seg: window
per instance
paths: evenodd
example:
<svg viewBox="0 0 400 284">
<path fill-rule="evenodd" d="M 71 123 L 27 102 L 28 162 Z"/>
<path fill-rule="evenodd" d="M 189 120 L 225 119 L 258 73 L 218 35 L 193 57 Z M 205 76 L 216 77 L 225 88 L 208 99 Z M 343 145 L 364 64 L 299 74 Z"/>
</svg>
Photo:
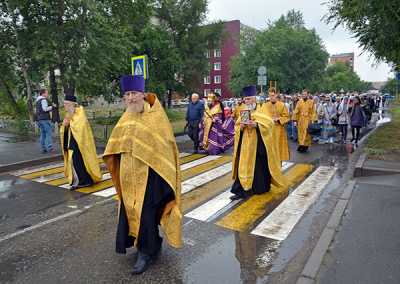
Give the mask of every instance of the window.
<svg viewBox="0 0 400 284">
<path fill-rule="evenodd" d="M 210 58 L 210 52 L 208 49 L 205 53 L 205 57 L 208 58 Z"/>
<path fill-rule="evenodd" d="M 221 49 L 214 49 L 214 57 L 217 58 L 221 57 Z"/>
<path fill-rule="evenodd" d="M 204 97 L 208 97 L 206 96 L 210 93 L 210 89 L 204 89 Z"/>
<path fill-rule="evenodd" d="M 215 89 L 214 92 L 220 94 L 222 97 L 222 90 L 220 89 Z"/>
<path fill-rule="evenodd" d="M 215 76 L 214 77 L 214 83 L 216 84 L 220 84 L 221 82 L 221 75 L 217 75 Z"/>
<path fill-rule="evenodd" d="M 210 76 L 205 76 L 204 79 L 204 84 L 211 84 L 211 81 Z"/>
<path fill-rule="evenodd" d="M 216 71 L 220 71 L 221 69 L 221 62 L 215 62 L 214 65 L 214 70 Z"/>
</svg>

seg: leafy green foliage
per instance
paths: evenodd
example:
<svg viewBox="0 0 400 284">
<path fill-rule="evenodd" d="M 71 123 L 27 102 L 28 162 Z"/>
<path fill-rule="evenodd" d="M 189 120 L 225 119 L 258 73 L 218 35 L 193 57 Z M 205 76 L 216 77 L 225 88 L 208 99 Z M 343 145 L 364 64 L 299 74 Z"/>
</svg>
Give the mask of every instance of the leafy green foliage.
<svg viewBox="0 0 400 284">
<path fill-rule="evenodd" d="M 398 81 L 394 78 L 391 78 L 382 89 L 383 94 L 384 93 L 388 93 L 394 96 L 398 94 L 396 93 L 400 91 L 400 82 Z"/>
<path fill-rule="evenodd" d="M 400 1 L 396 0 L 329 0 L 327 3 L 329 11 L 325 18 L 327 23 L 332 23 L 336 26 L 343 25 L 354 34 L 361 46 L 367 51 L 373 53 L 378 60 L 393 63 L 400 69 Z"/>
<path fill-rule="evenodd" d="M 355 91 L 362 92 L 367 90 L 371 87 L 370 83 L 362 81 L 357 74 L 353 71 L 351 67 L 344 63 L 339 62 L 332 65 L 328 66 L 323 78 L 321 86 L 320 85 L 321 90 L 328 92 L 338 92 L 342 89 L 345 91 Z"/>
<path fill-rule="evenodd" d="M 119 95 L 119 75 L 131 73 L 130 59 L 131 55 L 148 54 L 150 63 L 150 79 L 148 83 L 148 89 L 162 95 L 168 89 L 185 91 L 194 87 L 208 61 L 203 57 L 208 41 L 212 42 L 219 37 L 222 25 L 214 25 L 205 28 L 201 27 L 206 17 L 207 7 L 207 0 L 137 0 L 133 1 L 115 0 L 34 0 L 30 1 L 14 0 L 1 0 L 0 5 L 0 42 L 4 48 L 0 52 L 0 60 L 4 63 L 0 67 L 0 91 L 7 96 L 11 107 L 16 109 L 16 98 L 24 96 L 28 96 L 28 111 L 33 112 L 32 97 L 34 91 L 47 82 L 48 72 L 52 70 L 60 70 L 60 75 L 57 84 L 64 91 L 72 91 L 82 99 L 103 95 L 108 102 Z"/>
<path fill-rule="evenodd" d="M 321 40 L 314 30 L 305 29 L 303 19 L 300 12 L 291 11 L 285 16 L 283 16 L 275 22 L 271 24 L 263 31 L 256 34 L 252 42 L 246 43 L 240 55 L 232 60 L 231 79 L 230 86 L 234 93 L 238 94 L 243 86 L 250 84 L 255 84 L 257 79 L 257 68 L 262 65 L 267 66 L 267 74 L 268 80 L 273 80 L 277 81 L 278 88 L 283 91 L 292 92 L 306 87 L 312 89 L 317 89 L 318 82 L 320 81 L 328 59 L 328 54 L 323 45 Z"/>
</svg>

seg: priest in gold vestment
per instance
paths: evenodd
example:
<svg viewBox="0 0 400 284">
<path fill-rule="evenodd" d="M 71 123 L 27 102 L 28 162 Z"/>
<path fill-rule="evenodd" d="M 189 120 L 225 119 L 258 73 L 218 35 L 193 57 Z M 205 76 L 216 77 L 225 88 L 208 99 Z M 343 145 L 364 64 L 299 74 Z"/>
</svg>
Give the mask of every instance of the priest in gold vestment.
<svg viewBox="0 0 400 284">
<path fill-rule="evenodd" d="M 132 272 L 134 274 L 139 274 L 143 272 L 155 261 L 161 250 L 162 239 L 159 235 L 158 224 L 162 227 L 166 241 L 173 247 L 178 248 L 182 247 L 181 228 L 182 216 L 180 206 L 181 182 L 180 174 L 179 155 L 172 128 L 168 119 L 162 107 L 155 94 L 145 93 L 145 80 L 141 77 L 128 75 L 121 78 L 121 88 L 127 108 L 115 127 L 109 140 L 103 157 L 112 177 L 119 199 L 119 218 L 117 231 L 116 248 L 117 253 L 126 253 L 126 248 L 134 246 L 138 249 L 138 256 Z"/>
<path fill-rule="evenodd" d="M 91 128 L 87 118 L 83 107 L 78 105 L 76 97 L 70 94 L 66 94 L 64 101 L 64 106 L 66 113 L 63 123 L 60 128 L 60 133 L 61 147 L 64 160 L 64 173 L 67 178 L 70 185 L 70 189 L 74 190 L 78 188 L 87 187 L 102 180 L 102 176 L 97 156 L 95 143 Z"/>
<path fill-rule="evenodd" d="M 293 113 L 293 121 L 297 123 L 298 135 L 298 143 L 299 145 L 297 149 L 298 152 L 304 153 L 308 151 L 309 146 L 311 146 L 312 140 L 310 135 L 308 132 L 308 127 L 312 122 L 317 120 L 316 108 L 313 100 L 309 98 L 308 90 L 303 90 L 301 100 L 299 100 Z"/>
<path fill-rule="evenodd" d="M 233 162 L 233 176 L 234 182 L 230 192 L 234 194 L 231 198 L 233 200 L 245 198 L 253 194 L 262 194 L 269 191 L 272 183 L 278 187 L 285 186 L 285 181 L 281 172 L 281 168 L 278 149 L 274 136 L 275 132 L 274 122 L 256 101 L 256 86 L 248 86 L 243 89 L 242 94 L 246 107 L 241 110 L 240 116 L 236 122 L 235 129 L 235 138 Z"/>
<path fill-rule="evenodd" d="M 261 106 L 266 109 L 266 111 L 273 121 L 275 126 L 275 136 L 277 145 L 278 145 L 280 161 L 285 161 L 289 160 L 289 149 L 288 145 L 287 132 L 285 126 L 289 121 L 289 117 L 288 110 L 284 103 L 278 100 L 278 96 L 275 89 L 271 88 L 269 91 L 269 101 Z"/>
</svg>

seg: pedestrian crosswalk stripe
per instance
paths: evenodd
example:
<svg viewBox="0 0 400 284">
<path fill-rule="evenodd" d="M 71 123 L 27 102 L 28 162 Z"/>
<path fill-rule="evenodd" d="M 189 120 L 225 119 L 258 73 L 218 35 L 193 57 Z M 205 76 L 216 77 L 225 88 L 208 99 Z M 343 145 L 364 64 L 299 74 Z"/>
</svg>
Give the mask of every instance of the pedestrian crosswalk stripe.
<svg viewBox="0 0 400 284">
<path fill-rule="evenodd" d="M 205 184 L 200 186 L 189 192 L 185 194 L 181 195 L 181 202 L 182 212 L 186 213 L 195 208 L 206 202 L 225 191 L 228 187 L 232 185 L 232 177 L 230 173 L 226 175 L 221 177 L 213 180 Z"/>
<path fill-rule="evenodd" d="M 199 174 L 205 170 L 202 169 L 206 168 L 210 169 L 210 168 L 214 167 L 214 164 L 218 164 L 225 163 L 231 160 L 230 157 L 225 156 L 225 157 L 218 156 L 220 161 L 218 161 L 214 160 L 207 163 L 196 166 L 195 164 L 191 164 L 191 168 L 186 170 L 186 171 L 181 172 L 184 177 L 184 179 L 188 179 L 190 174 L 198 175 Z M 47 184 L 59 186 L 64 188 L 68 188 L 70 187 L 67 183 L 67 179 L 63 179 L 56 182 L 52 181 Z M 104 173 L 102 180 L 106 180 L 111 179 L 111 175 L 109 173 L 105 174 Z M 182 167 L 187 164 L 184 164 L 180 167 Z"/>
<path fill-rule="evenodd" d="M 192 155 L 192 153 L 181 152 L 183 153 L 179 153 L 179 158 L 181 158 Z"/>
<path fill-rule="evenodd" d="M 64 169 L 63 164 L 54 165 L 47 167 L 43 167 L 39 169 L 34 170 L 28 173 L 21 171 L 20 173 L 20 177 L 25 179 L 29 179 L 40 183 L 44 183 L 55 186 L 59 186 L 67 183 L 67 179 L 65 178 L 63 173 Z M 197 155 L 187 154 L 189 153 L 182 153 L 181 163 L 183 164 L 191 162 L 193 159 L 197 159 L 205 156 L 201 154 Z M 102 158 L 99 158 L 99 162 L 103 173 L 107 172 L 106 171 L 104 163 L 102 163 Z M 14 173 L 17 174 L 19 173 Z"/>
<path fill-rule="evenodd" d="M 198 159 L 202 158 L 206 156 L 205 154 L 193 154 L 188 156 L 182 157 L 180 159 L 180 164 L 183 165 L 183 164 L 191 162 Z"/>
<path fill-rule="evenodd" d="M 64 164 L 62 163 L 58 163 L 50 165 L 41 167 L 27 170 L 22 170 L 14 172 L 13 175 L 21 177 L 21 178 L 33 180 L 39 182 L 44 182 L 40 179 L 44 177 L 51 175 L 55 175 L 55 179 L 59 177 L 62 175 L 64 168 Z M 186 159 L 181 159 L 181 163 L 187 163 L 187 161 L 192 161 L 192 158 L 188 158 L 193 155 L 193 159 L 198 159 L 198 156 L 194 156 L 193 154 L 184 152 L 179 154 L 180 159 L 181 158 L 185 158 Z M 101 155 L 97 158 L 99 159 L 99 164 L 103 162 Z M 199 154 L 202 158 L 205 155 Z"/>
<path fill-rule="evenodd" d="M 287 181 L 287 186 L 281 187 L 271 186 L 271 190 L 267 193 L 259 195 L 254 195 L 221 219 L 216 224 L 223 227 L 237 231 L 246 231 L 260 218 L 266 214 L 275 205 L 287 196 L 289 188 L 300 182 L 305 176 L 311 172 L 313 167 L 307 164 L 297 164 L 284 174 Z"/>
<path fill-rule="evenodd" d="M 232 162 L 223 165 L 216 168 L 203 173 L 187 180 L 182 183 L 182 188 L 181 193 L 184 194 L 188 192 L 189 192 L 197 187 L 205 184 L 215 179 L 225 175 L 231 171 L 232 167 Z"/>
<path fill-rule="evenodd" d="M 92 193 L 96 192 L 109 188 L 113 186 L 113 183 L 111 179 L 109 179 L 93 185 L 89 187 L 82 188 L 75 190 L 81 193 L 90 194 L 94 194 Z"/>
<path fill-rule="evenodd" d="M 190 168 L 206 163 L 210 161 L 212 161 L 220 158 L 222 156 L 214 155 L 209 155 L 211 156 L 206 156 L 204 157 L 193 161 L 182 165 L 181 167 L 181 171 L 183 171 Z"/>
<path fill-rule="evenodd" d="M 232 156 L 222 156 L 222 157 L 216 160 L 210 161 L 206 163 L 187 169 L 181 173 L 182 180 L 186 180 L 200 174 L 204 172 L 209 171 L 220 166 L 229 162 L 232 160 Z"/>
<path fill-rule="evenodd" d="M 41 183 L 47 182 L 58 179 L 63 178 L 64 178 L 64 172 L 60 173 L 58 173 L 50 175 L 45 176 L 41 176 L 32 180 L 33 181 Z"/>
<path fill-rule="evenodd" d="M 65 179 L 64 173 L 61 174 L 57 174 L 62 176 L 58 178 L 51 178 L 55 176 L 56 175 L 45 176 L 40 179 L 42 180 L 32 180 L 41 183 L 45 183 L 49 185 L 64 187 L 62 186 L 68 183 L 68 179 L 66 177 Z M 107 170 L 103 169 L 102 172 L 103 175 L 107 173 Z"/>
<path fill-rule="evenodd" d="M 227 206 L 232 207 L 241 201 L 239 200 L 232 201 L 230 198 L 233 194 L 230 192 L 230 188 L 224 192 L 190 212 L 184 216 L 202 221 L 206 221 L 210 219 L 214 219 L 213 216 L 217 215 L 221 210 L 228 209 Z M 294 164 L 289 162 L 284 162 L 282 166 L 282 171 L 284 171 Z"/>
<path fill-rule="evenodd" d="M 41 170 L 37 170 L 31 173 L 20 175 L 21 178 L 28 179 L 32 180 L 33 179 L 54 174 L 61 173 L 64 171 L 64 166 L 63 164 L 59 166 L 54 166 L 48 169 Z M 102 157 L 98 158 L 98 162 L 101 163 L 103 162 Z"/>
<path fill-rule="evenodd" d="M 278 240 L 285 240 L 297 223 L 307 210 L 316 200 L 322 191 L 327 185 L 337 170 L 336 168 L 321 166 L 304 181 L 268 216 L 250 233 L 252 234 Z"/>
<path fill-rule="evenodd" d="M 109 197 L 114 196 L 116 194 L 116 190 L 115 187 L 112 187 L 108 188 L 104 190 L 96 192 L 93 193 L 93 195 L 106 198 Z"/>
<path fill-rule="evenodd" d="M 12 175 L 20 177 L 24 175 L 27 175 L 35 172 L 49 170 L 47 169 L 52 169 L 58 167 L 63 167 L 64 163 L 60 163 L 53 163 L 49 165 L 27 169 L 18 170 L 11 173 Z"/>
<path fill-rule="evenodd" d="M 232 157 L 226 156 L 222 156 L 217 160 L 211 161 L 207 163 L 196 166 L 192 163 L 192 168 L 186 170 L 182 172 L 183 179 L 182 186 L 182 194 L 186 193 L 213 180 L 218 178 L 224 175 L 231 170 L 226 171 L 226 167 L 227 168 L 231 167 L 231 163 L 229 163 Z M 223 165 L 211 170 L 204 172 L 204 169 L 209 169 L 216 166 L 215 165 L 217 163 Z M 209 174 L 214 171 L 217 171 L 213 174 Z M 201 182 L 198 180 L 201 179 Z M 115 194 L 116 194 L 115 188 Z"/>
</svg>

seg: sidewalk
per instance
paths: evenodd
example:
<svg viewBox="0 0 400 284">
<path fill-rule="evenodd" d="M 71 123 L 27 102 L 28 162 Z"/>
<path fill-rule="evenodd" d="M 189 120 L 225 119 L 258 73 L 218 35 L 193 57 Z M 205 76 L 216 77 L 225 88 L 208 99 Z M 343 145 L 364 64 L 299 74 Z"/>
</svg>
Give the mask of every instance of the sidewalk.
<svg viewBox="0 0 400 284">
<path fill-rule="evenodd" d="M 42 154 L 40 145 L 38 141 L 30 141 L 16 142 L 16 136 L 8 133 L 0 132 L 0 166 L 5 165 L 26 161 L 47 158 L 54 156 L 60 155 L 60 145 L 59 139 L 53 138 L 53 147 L 55 151 L 51 153 Z"/>
<path fill-rule="evenodd" d="M 388 283 L 400 283 L 400 228 L 398 220 L 400 213 L 400 175 L 389 175 L 385 176 L 376 176 L 357 178 L 352 196 L 349 201 L 341 223 L 319 270 L 315 283 L 329 284 L 338 283 L 361 283 L 365 284 Z"/>
</svg>

